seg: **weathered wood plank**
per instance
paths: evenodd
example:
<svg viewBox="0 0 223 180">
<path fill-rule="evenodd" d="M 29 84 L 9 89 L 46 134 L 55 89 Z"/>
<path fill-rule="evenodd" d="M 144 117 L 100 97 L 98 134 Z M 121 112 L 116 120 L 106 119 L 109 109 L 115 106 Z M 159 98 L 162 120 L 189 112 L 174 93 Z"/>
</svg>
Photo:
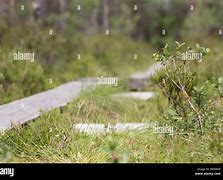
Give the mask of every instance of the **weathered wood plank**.
<svg viewBox="0 0 223 180">
<path fill-rule="evenodd" d="M 152 75 L 163 67 L 160 63 L 156 63 L 154 64 L 147 69 L 146 71 L 142 72 L 135 73 L 130 76 L 128 80 L 128 85 L 131 90 L 142 90 L 147 84 L 148 86 L 148 81 L 149 79 Z"/>
<path fill-rule="evenodd" d="M 119 133 L 124 132 L 144 130 L 148 129 L 152 130 L 153 133 L 158 134 L 166 134 L 173 135 L 174 130 L 172 126 L 160 126 L 156 123 L 152 122 L 148 123 L 137 123 L 133 122 L 131 123 L 121 123 L 113 124 L 107 123 L 109 124 L 97 123 L 82 123 L 74 124 L 73 127 L 74 131 L 80 133 L 87 134 L 85 135 L 90 135 L 97 134 L 95 135 L 102 134 Z"/>
<path fill-rule="evenodd" d="M 79 81 L 75 81 L 67 83 L 53 89 L 33 95 L 19 100 L 3 105 L 0 106 L 0 130 L 3 131 L 10 128 L 14 125 L 18 124 L 22 124 L 30 120 L 32 120 L 40 116 L 42 112 L 50 111 L 51 110 L 60 107 L 64 106 L 68 103 L 75 97 L 83 90 L 87 88 L 94 87 L 95 87 L 96 83 L 97 82 L 93 79 L 83 79 Z"/>
<path fill-rule="evenodd" d="M 119 93 L 112 96 L 116 96 L 121 97 L 133 98 L 146 101 L 155 96 L 156 95 L 152 92 L 129 92 L 125 93 Z"/>
<path fill-rule="evenodd" d="M 117 123 L 116 125 L 108 124 L 101 124 L 89 123 L 91 124 L 85 123 L 81 123 L 77 124 L 74 124 L 73 127 L 75 131 L 86 134 L 103 134 L 116 132 L 120 132 L 136 130 L 140 130 L 149 128 L 153 127 L 151 125 L 153 124 L 143 123 Z"/>
</svg>

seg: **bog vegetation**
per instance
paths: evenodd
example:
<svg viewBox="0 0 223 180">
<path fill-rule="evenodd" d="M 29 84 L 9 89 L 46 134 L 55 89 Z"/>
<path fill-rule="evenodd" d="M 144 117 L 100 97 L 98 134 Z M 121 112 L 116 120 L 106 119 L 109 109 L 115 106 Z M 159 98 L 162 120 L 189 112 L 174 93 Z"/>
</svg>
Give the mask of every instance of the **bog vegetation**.
<svg viewBox="0 0 223 180">
<path fill-rule="evenodd" d="M 79 79 L 83 77 L 93 77 L 110 76 L 119 78 L 119 87 L 107 86 L 101 86 L 94 90 L 84 92 L 61 111 L 60 109 L 45 113 L 39 118 L 22 127 L 18 126 L 6 132 L 0 136 L 0 161 L 5 162 L 222 162 L 223 146 L 222 126 L 223 120 L 223 43 L 219 28 L 222 27 L 222 15 L 223 1 L 213 0 L 193 1 L 193 11 L 190 2 L 174 0 L 126 1 L 85 1 L 67 0 L 43 1 L 35 0 L 31 1 L 21 0 L 0 1 L 0 105 L 58 86 L 63 83 Z M 157 134 L 151 129 L 127 132 L 96 135 L 89 135 L 78 133 L 72 128 L 74 123 L 106 123 L 135 122 L 154 123 L 161 127 L 168 125 L 174 128 L 174 134 Z M 134 72 L 144 70 L 157 60 L 165 67 L 153 77 L 149 86 L 142 90 L 147 91 L 152 91 L 156 93 L 156 97 L 145 102 L 134 99 L 112 97 L 114 93 L 129 91 L 126 82 L 128 75 Z M 13 60 L 13 55 L 17 52 L 36 53 L 34 62 Z M 188 61 L 189 54 L 197 53 L 202 56 L 195 56 L 195 61 L 191 55 Z M 109 28 L 109 36 L 105 33 Z M 161 34 L 163 29 L 167 34 Z M 21 10 L 23 4 L 25 9 Z"/>
</svg>

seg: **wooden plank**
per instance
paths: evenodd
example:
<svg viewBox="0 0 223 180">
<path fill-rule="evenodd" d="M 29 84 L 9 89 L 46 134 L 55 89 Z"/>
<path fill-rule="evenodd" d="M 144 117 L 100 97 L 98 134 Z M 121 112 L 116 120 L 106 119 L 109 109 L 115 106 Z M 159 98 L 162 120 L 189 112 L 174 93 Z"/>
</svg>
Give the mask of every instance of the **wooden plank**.
<svg viewBox="0 0 223 180">
<path fill-rule="evenodd" d="M 109 124 L 97 123 L 81 123 L 75 124 L 74 123 L 73 128 L 76 132 L 81 133 L 88 135 L 91 135 L 96 134 L 94 135 L 102 134 L 119 133 L 123 132 L 136 131 L 149 129 L 152 130 L 153 133 L 158 134 L 166 134 L 173 135 L 174 131 L 173 127 L 165 125 L 166 126 L 160 126 L 156 123 L 151 122 L 149 123 L 139 123 L 133 122 L 131 123 L 121 123 L 113 124 L 107 123 Z"/>
<path fill-rule="evenodd" d="M 29 97 L 28 97 L 0 106 L 0 131 L 5 131 L 3 130 L 9 129 L 15 125 L 26 123 L 27 121 L 32 120 L 40 116 L 42 112 L 44 112 L 52 110 L 56 108 L 64 106 L 68 103 L 75 97 L 83 90 L 91 87 L 95 87 L 96 85 L 96 80 L 93 78 L 89 79 L 83 79 L 79 81 L 75 81 L 67 83 L 53 89 L 33 95 Z"/>
<path fill-rule="evenodd" d="M 152 92 L 129 92 L 125 93 L 119 93 L 112 96 L 116 96 L 121 97 L 133 98 L 146 101 L 155 96 L 156 95 Z"/>
<path fill-rule="evenodd" d="M 130 76 L 128 80 L 128 85 L 131 91 L 132 90 L 142 90 L 147 84 L 148 86 L 149 77 L 150 79 L 152 75 L 163 67 L 160 63 L 156 63 L 154 64 L 147 69 L 146 71 L 142 72 L 135 73 Z"/>
<path fill-rule="evenodd" d="M 140 130 L 144 129 L 151 128 L 153 124 L 143 123 L 118 123 L 114 125 L 110 124 L 94 123 L 80 123 L 78 124 L 74 124 L 73 126 L 74 130 L 80 133 L 89 134 L 89 135 L 94 134 L 104 134 L 116 132 L 116 133 L 119 132 L 129 131 L 136 130 Z"/>
</svg>

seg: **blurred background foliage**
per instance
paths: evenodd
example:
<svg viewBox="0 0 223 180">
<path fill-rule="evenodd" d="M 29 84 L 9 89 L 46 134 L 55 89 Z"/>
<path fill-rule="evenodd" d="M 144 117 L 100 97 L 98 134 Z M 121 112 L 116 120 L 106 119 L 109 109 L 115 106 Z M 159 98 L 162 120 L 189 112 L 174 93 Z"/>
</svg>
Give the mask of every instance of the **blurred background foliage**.
<svg viewBox="0 0 223 180">
<path fill-rule="evenodd" d="M 222 68 L 219 67 L 222 57 L 221 53 L 222 41 L 222 36 L 219 36 L 218 31 L 222 28 L 223 24 L 222 17 L 223 1 L 215 0 L 206 0 L 200 1 L 190 0 L 186 1 L 172 0 L 125 0 L 123 1 L 113 0 L 15 0 L 0 0 L 0 7 L 0 104 L 45 90 L 67 81 L 75 80 L 81 77 L 105 75 L 119 76 L 124 79 L 131 72 L 145 68 L 152 63 L 151 56 L 153 50 L 162 48 L 166 43 L 170 43 L 175 40 L 182 41 L 188 41 L 189 43 L 198 42 L 215 47 L 217 47 L 212 49 L 217 52 L 214 57 L 217 65 L 210 65 L 210 67 L 214 66 L 212 71 L 208 72 L 210 77 L 215 73 L 222 73 Z M 35 62 L 13 62 L 13 52 L 35 52 Z M 109 30 L 109 36 L 105 36 L 106 30 Z M 134 60 L 134 54 L 137 54 L 138 59 Z M 162 36 L 162 30 L 165 30 L 166 34 Z M 80 53 L 82 59 L 77 59 Z M 53 80 L 52 84 L 49 83 L 49 79 Z M 49 35 L 51 29 L 53 34 Z"/>
<path fill-rule="evenodd" d="M 116 32 L 126 36 L 150 42 L 155 38 L 159 38 L 153 41 L 159 41 L 161 33 L 161 29 L 165 29 L 171 38 L 178 39 L 186 34 L 184 33 L 196 35 L 196 38 L 202 39 L 204 35 L 216 34 L 215 32 L 222 27 L 223 23 L 221 20 L 223 16 L 222 10 L 223 6 L 223 2 L 218 0 L 206 0 L 200 1 L 190 0 L 186 1 L 172 0 L 126 0 L 122 1 L 114 0 L 115 1 L 107 0 L 56 0 L 52 1 L 48 0 L 3 0 L 0 2 L 1 24 L 1 34 L 10 27 L 19 27 L 24 30 L 24 25 L 30 25 L 25 29 L 29 29 L 34 35 L 43 28 L 53 28 L 61 32 L 66 36 L 73 36 L 77 33 L 80 32 L 86 35 L 94 35 L 109 29 L 112 34 Z"/>
</svg>

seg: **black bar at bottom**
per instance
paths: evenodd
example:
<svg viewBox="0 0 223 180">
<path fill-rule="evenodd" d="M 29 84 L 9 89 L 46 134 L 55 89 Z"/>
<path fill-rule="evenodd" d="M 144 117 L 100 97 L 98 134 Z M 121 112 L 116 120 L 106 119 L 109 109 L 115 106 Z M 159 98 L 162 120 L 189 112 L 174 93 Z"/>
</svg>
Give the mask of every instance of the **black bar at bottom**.
<svg viewBox="0 0 223 180">
<path fill-rule="evenodd" d="M 125 177 L 138 178 L 142 179 L 149 177 L 162 177 L 166 178 L 170 177 L 201 178 L 209 179 L 214 177 L 215 178 L 222 178 L 222 174 L 223 164 L 9 164 L 0 164 L 0 179 L 7 178 L 17 178 L 19 179 L 24 177 L 37 178 L 44 178 L 48 177 L 52 178 L 57 177 L 69 177 L 78 178 L 76 177 L 85 178 L 94 178 L 98 177 L 103 178 L 127 178 Z"/>
</svg>

